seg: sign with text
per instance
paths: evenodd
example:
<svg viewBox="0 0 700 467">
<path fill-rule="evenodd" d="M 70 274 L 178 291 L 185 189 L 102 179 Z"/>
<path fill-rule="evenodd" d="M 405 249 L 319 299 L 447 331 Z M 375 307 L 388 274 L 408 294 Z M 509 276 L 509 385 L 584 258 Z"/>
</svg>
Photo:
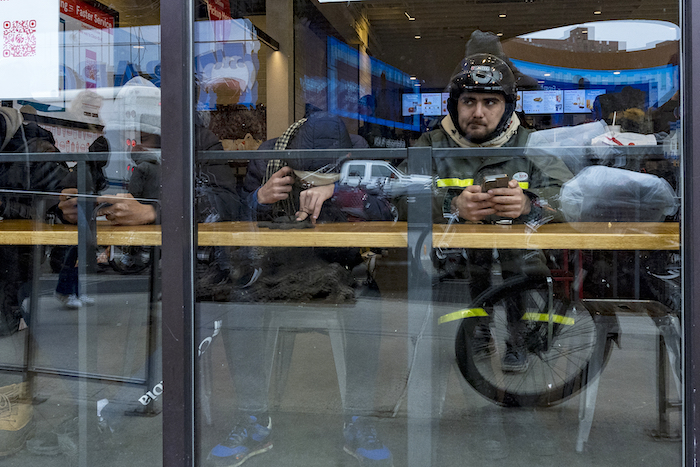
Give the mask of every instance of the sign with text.
<svg viewBox="0 0 700 467">
<path fill-rule="evenodd" d="M 0 74 L 0 98 L 9 99 L 54 96 L 58 94 L 59 84 L 59 0 L 2 0 L 0 4 L 0 21 L 2 25 L 2 53 L 0 57 L 0 68 L 7 72 Z"/>
<path fill-rule="evenodd" d="M 108 29 L 110 34 L 112 34 L 112 30 L 115 26 L 115 22 L 113 16 L 91 5 L 79 0 L 60 0 L 60 12 L 75 19 L 95 28 Z"/>
<path fill-rule="evenodd" d="M 207 0 L 207 5 L 209 20 L 214 21 L 227 20 L 232 19 L 231 15 L 230 6 L 230 0 Z"/>
</svg>

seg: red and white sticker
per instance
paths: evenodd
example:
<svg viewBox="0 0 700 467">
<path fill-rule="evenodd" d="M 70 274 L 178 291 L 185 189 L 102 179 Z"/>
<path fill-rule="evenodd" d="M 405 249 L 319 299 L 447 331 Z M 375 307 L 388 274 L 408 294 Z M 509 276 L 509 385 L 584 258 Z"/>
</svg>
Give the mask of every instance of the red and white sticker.
<svg viewBox="0 0 700 467">
<path fill-rule="evenodd" d="M 524 182 L 528 181 L 529 177 L 529 175 L 527 173 L 523 172 L 518 172 L 513 175 L 513 179 L 517 181 L 518 182 Z"/>
</svg>

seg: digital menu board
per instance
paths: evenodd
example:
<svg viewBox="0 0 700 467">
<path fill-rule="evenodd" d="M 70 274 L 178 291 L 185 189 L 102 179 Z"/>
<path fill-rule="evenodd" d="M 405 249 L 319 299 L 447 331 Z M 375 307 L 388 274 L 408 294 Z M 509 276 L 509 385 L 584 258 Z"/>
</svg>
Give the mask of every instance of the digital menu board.
<svg viewBox="0 0 700 467">
<path fill-rule="evenodd" d="M 522 107 L 525 114 L 552 114 L 563 113 L 563 90 L 547 90 L 545 91 L 523 91 L 522 102 Z"/>
<path fill-rule="evenodd" d="M 584 89 L 580 90 L 564 90 L 564 113 L 588 113 L 592 111 L 595 100 L 596 97 L 607 92 L 603 89 Z"/>
<path fill-rule="evenodd" d="M 417 93 L 413 93 L 409 94 L 402 94 L 402 116 L 409 116 L 416 115 L 422 113 L 421 100 L 421 94 Z"/>
<path fill-rule="evenodd" d="M 428 116 L 438 116 L 442 114 L 441 93 L 421 93 L 421 102 L 422 114 Z"/>
<path fill-rule="evenodd" d="M 450 93 L 441 93 L 442 104 L 441 105 L 441 114 L 444 115 L 448 115 L 447 102 L 449 98 Z"/>
</svg>

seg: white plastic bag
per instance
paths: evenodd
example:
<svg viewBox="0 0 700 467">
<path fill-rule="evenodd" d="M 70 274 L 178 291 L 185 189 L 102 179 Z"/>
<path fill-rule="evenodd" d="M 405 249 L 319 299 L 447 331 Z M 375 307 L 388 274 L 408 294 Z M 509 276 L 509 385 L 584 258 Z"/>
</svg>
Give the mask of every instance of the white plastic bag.
<svg viewBox="0 0 700 467">
<path fill-rule="evenodd" d="M 607 125 L 603 120 L 569 127 L 563 127 L 533 132 L 529 135 L 525 154 L 529 156 L 544 155 L 560 157 L 574 175 L 578 173 L 585 167 L 592 165 L 598 161 L 612 160 L 611 163 L 616 166 L 622 166 L 626 165 L 626 159 L 619 149 L 623 146 L 652 146 L 657 144 L 655 136 L 628 132 L 620 132 L 619 127 Z"/>
<path fill-rule="evenodd" d="M 605 134 L 609 130 L 607 125 L 603 120 L 569 127 L 555 128 L 533 132 L 529 135 L 525 155 L 530 156 L 544 155 L 559 157 L 574 174 L 578 173 L 582 168 L 591 165 L 590 156 L 595 154 L 590 142 L 595 138 Z"/>
<path fill-rule="evenodd" d="M 587 221 L 608 222 L 661 221 L 677 212 L 678 204 L 673 189 L 667 181 L 654 175 L 639 173 L 628 170 L 603 166 L 591 166 L 584 169 L 577 175 L 563 185 L 560 194 L 560 208 L 566 220 L 570 222 Z"/>
</svg>

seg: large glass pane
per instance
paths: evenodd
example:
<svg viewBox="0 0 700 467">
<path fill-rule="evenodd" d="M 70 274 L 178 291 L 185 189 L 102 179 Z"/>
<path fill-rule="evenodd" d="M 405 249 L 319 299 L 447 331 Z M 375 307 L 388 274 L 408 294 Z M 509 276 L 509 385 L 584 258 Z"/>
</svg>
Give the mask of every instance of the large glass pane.
<svg viewBox="0 0 700 467">
<path fill-rule="evenodd" d="M 196 335 L 197 465 L 412 465 L 627 465 L 631 460 L 681 466 L 681 387 L 680 218 L 679 3 L 640 4 L 618 1 L 577 4 L 540 1 L 328 2 L 260 2 L 201 1 L 195 20 L 196 190 Z"/>
<path fill-rule="evenodd" d="M 3 42 L 2 68 L 6 71 L 0 96 L 2 163 L 0 167 L 0 229 L 2 265 L 0 272 L 0 465 L 96 466 L 162 463 L 160 401 L 162 392 L 158 326 L 160 314 L 158 277 L 159 249 L 158 223 L 160 179 L 160 18 L 158 1 L 117 1 L 71 0 L 13 1 L 2 2 Z"/>
</svg>

